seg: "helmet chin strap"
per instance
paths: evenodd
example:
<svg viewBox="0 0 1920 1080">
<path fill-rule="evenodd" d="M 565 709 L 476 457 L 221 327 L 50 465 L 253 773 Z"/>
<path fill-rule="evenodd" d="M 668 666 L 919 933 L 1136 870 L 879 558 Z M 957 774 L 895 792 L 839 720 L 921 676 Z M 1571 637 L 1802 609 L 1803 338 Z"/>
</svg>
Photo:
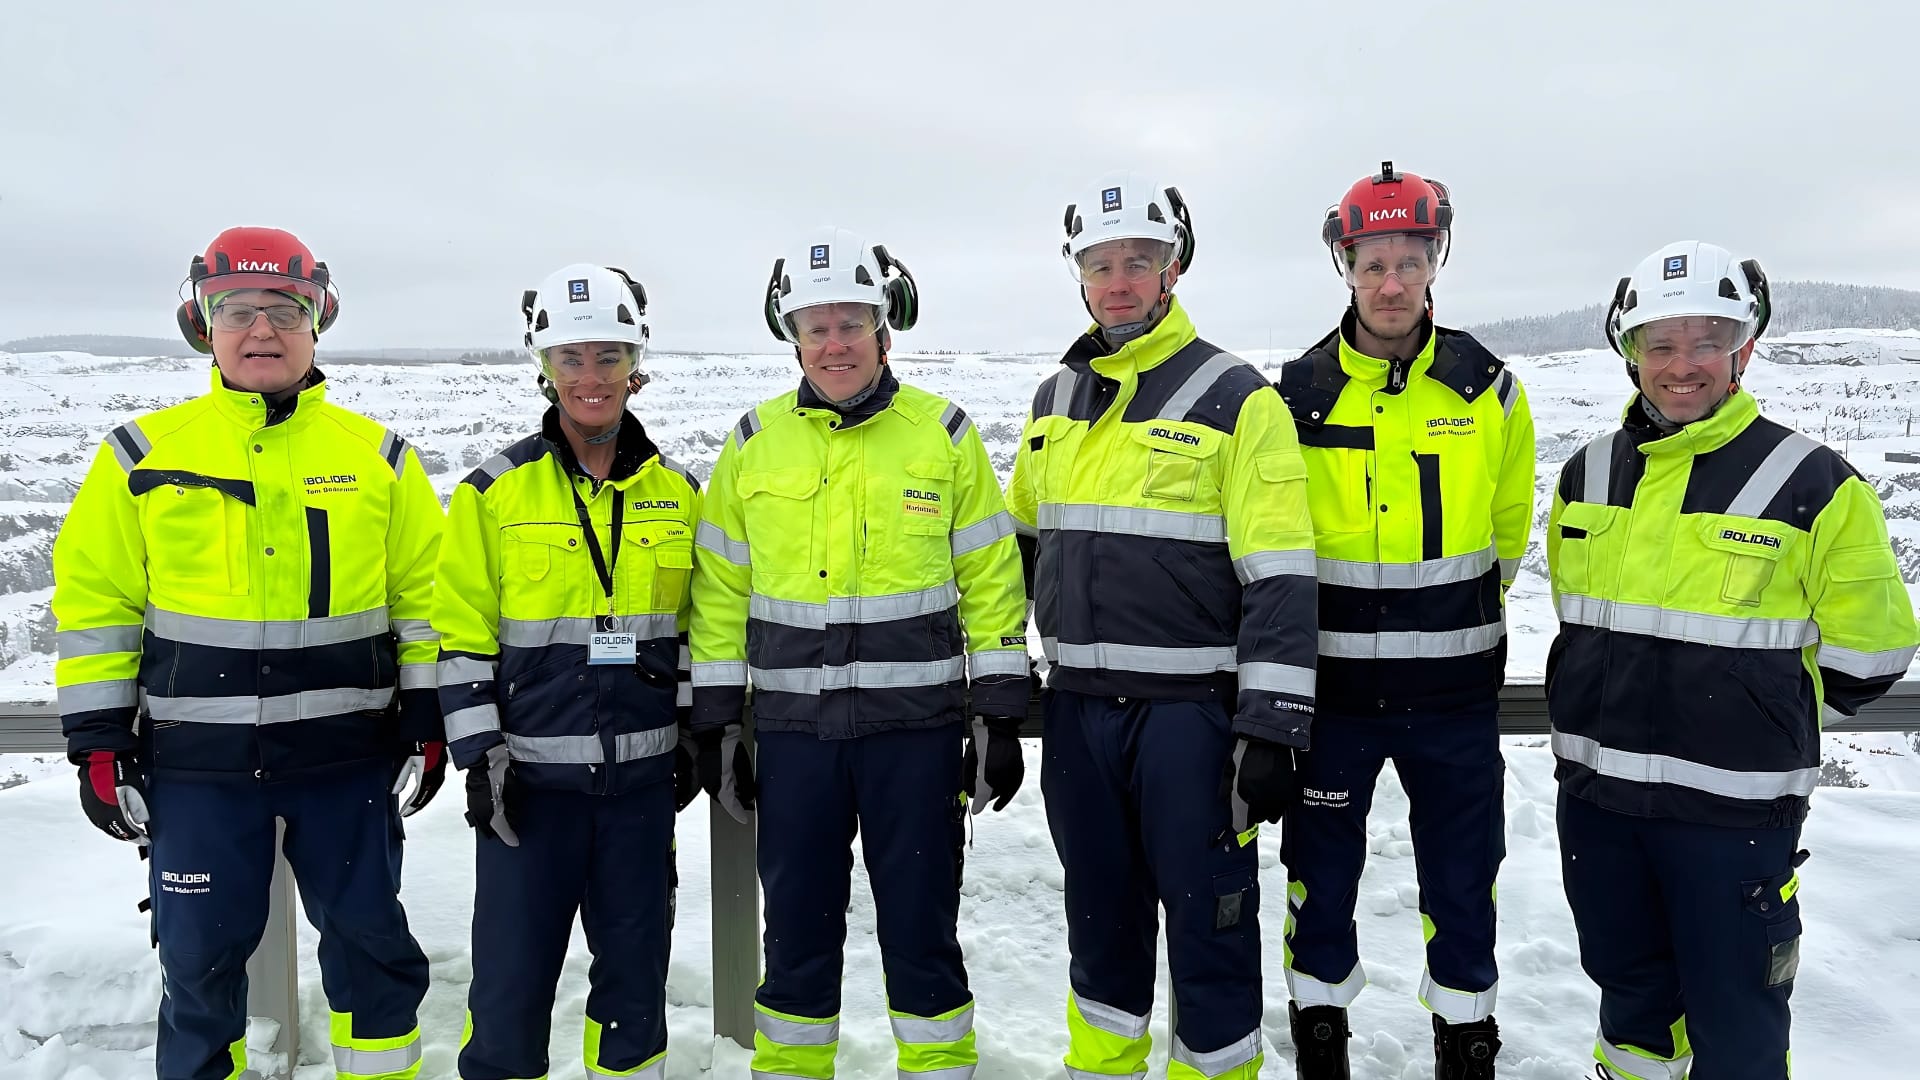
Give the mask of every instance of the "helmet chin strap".
<svg viewBox="0 0 1920 1080">
<path fill-rule="evenodd" d="M 1117 348 L 1150 332 L 1166 314 L 1170 293 L 1168 289 L 1166 275 L 1163 270 L 1159 278 L 1160 289 L 1158 298 L 1150 308 L 1145 318 L 1111 327 L 1101 327 L 1101 337 L 1111 346 Z M 1083 304 L 1097 324 L 1099 320 L 1091 305 L 1083 285 L 1082 293 Z"/>
</svg>

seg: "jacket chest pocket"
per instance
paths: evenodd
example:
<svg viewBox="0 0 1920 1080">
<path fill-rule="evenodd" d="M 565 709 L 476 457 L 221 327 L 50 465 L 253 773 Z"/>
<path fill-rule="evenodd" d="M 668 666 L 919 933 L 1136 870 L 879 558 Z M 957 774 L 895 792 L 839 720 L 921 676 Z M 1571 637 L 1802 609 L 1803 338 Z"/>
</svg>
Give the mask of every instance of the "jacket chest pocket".
<svg viewBox="0 0 1920 1080">
<path fill-rule="evenodd" d="M 824 485 L 820 471 L 813 468 L 784 468 L 741 473 L 738 482 L 754 575 L 816 573 L 825 566 L 814 559 L 816 500 Z"/>
<path fill-rule="evenodd" d="M 1697 524 L 1699 540 L 1706 550 L 1699 555 L 1699 572 L 1676 575 L 1676 582 L 1690 597 L 1718 582 L 1720 603 L 1745 608 L 1758 607 L 1773 581 L 1791 539 L 1780 524 L 1756 519 L 1705 514 Z"/>
<path fill-rule="evenodd" d="M 1143 479 L 1139 492 L 1143 500 L 1182 503 L 1185 510 L 1197 502 L 1209 507 L 1218 503 L 1219 477 L 1218 452 L 1225 440 L 1221 433 L 1196 425 L 1154 421 L 1131 427 L 1130 437 L 1137 447 L 1144 448 L 1146 456 Z"/>
<path fill-rule="evenodd" d="M 1558 592 L 1611 597 L 1613 593 L 1610 570 L 1612 555 L 1612 545 L 1618 538 L 1614 527 L 1622 511 L 1617 507 L 1575 501 L 1565 506 L 1556 526 L 1558 530 L 1557 559 L 1550 568 L 1553 583 Z"/>
<path fill-rule="evenodd" d="M 1312 522 L 1317 533 L 1363 533 L 1373 531 L 1375 523 L 1368 466 L 1369 451 L 1345 448 L 1303 447 L 1302 455 L 1306 462 L 1308 483 L 1307 489 Z"/>
<path fill-rule="evenodd" d="M 246 595 L 249 590 L 247 505 L 211 487 L 163 485 L 146 492 L 142 508 L 143 530 L 147 540 L 148 577 L 157 590 L 176 589 L 183 594 Z"/>
<path fill-rule="evenodd" d="M 653 612 L 677 612 L 686 598 L 693 561 L 693 528 L 682 520 L 636 521 L 623 525 L 620 570 L 629 606 L 645 605 Z"/>
<path fill-rule="evenodd" d="M 585 556 L 582 551 L 581 530 L 577 525 L 558 523 L 524 523 L 501 527 L 501 572 L 502 614 L 511 618 L 552 618 L 564 615 L 570 588 L 583 588 L 592 574 L 576 569 Z"/>
<path fill-rule="evenodd" d="M 868 563 L 894 571 L 900 586 L 910 586 L 924 579 L 943 579 L 950 575 L 951 541 L 955 494 L 953 465 L 947 461 L 906 462 L 900 472 L 869 480 L 867 493 Z"/>
<path fill-rule="evenodd" d="M 1048 416 L 1035 419 L 1026 435 L 1031 478 L 1037 502 L 1064 503 L 1074 501 L 1070 496 L 1074 466 L 1088 429 L 1087 423 L 1073 421 L 1064 416 Z"/>
</svg>

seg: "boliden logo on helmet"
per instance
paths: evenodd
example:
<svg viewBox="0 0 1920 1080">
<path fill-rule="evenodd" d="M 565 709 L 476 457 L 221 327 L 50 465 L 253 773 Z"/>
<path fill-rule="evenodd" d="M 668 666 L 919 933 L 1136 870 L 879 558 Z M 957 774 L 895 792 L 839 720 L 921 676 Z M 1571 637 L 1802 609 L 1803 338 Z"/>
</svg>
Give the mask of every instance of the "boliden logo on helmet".
<svg viewBox="0 0 1920 1080">
<path fill-rule="evenodd" d="M 1103 213 L 1115 212 L 1122 209 L 1122 189 L 1118 187 L 1110 187 L 1102 190 L 1101 196 Z"/>
<path fill-rule="evenodd" d="M 1404 206 L 1370 211 L 1367 214 L 1367 222 L 1372 223 L 1388 220 L 1409 219 L 1409 212 Z"/>
<path fill-rule="evenodd" d="M 809 269 L 815 270 L 828 269 L 830 265 L 830 245 L 821 244 L 812 246 L 810 250 Z"/>
<path fill-rule="evenodd" d="M 235 263 L 235 272 L 260 272 L 283 273 L 281 265 L 275 262 L 252 260 L 240 260 Z"/>
</svg>

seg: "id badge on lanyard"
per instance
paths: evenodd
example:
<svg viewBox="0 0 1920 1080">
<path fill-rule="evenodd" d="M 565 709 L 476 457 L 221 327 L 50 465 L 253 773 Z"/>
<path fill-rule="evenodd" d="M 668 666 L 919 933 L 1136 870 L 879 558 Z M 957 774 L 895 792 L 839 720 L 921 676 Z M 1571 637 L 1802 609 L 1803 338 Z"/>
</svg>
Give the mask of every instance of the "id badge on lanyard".
<svg viewBox="0 0 1920 1080">
<path fill-rule="evenodd" d="M 617 493 L 613 502 L 610 533 L 611 552 L 603 555 L 586 506 L 570 485 L 578 515 L 593 562 L 607 601 L 607 613 L 603 616 L 596 616 L 594 629 L 590 636 L 588 664 L 593 665 L 634 665 L 637 659 L 636 633 L 622 629 L 614 608 L 614 575 L 620 550 L 623 498 Z"/>
</svg>

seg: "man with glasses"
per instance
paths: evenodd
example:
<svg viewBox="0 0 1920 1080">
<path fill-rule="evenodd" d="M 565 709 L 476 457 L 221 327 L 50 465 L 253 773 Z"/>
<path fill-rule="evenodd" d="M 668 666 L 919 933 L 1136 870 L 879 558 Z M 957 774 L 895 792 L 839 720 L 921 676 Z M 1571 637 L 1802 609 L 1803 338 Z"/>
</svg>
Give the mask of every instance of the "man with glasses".
<svg viewBox="0 0 1920 1080">
<path fill-rule="evenodd" d="M 1527 543 L 1534 487 L 1534 428 L 1525 395 L 1515 375 L 1468 334 L 1433 324 L 1431 284 L 1448 252 L 1453 212 L 1446 186 L 1386 164 L 1354 184 L 1324 219 L 1322 238 L 1351 294 L 1340 328 L 1282 369 L 1279 390 L 1293 416 L 1307 462 L 1319 581 L 1319 711 L 1312 751 L 1300 759 L 1301 802 L 1286 830 L 1281 854 L 1289 873 L 1288 982 L 1297 1067 L 1302 1080 L 1344 1080 L 1349 1074 L 1347 1008 L 1365 985 L 1353 918 L 1367 846 L 1367 819 L 1376 779 L 1390 757 L 1408 798 L 1427 951 L 1419 998 L 1431 1012 L 1439 1080 L 1492 1077 L 1497 1050 L 1494 879 L 1504 855 L 1503 764 L 1497 729 L 1497 699 L 1507 657 L 1503 602 Z"/>
<path fill-rule="evenodd" d="M 1178 192 L 1123 173 L 1100 180 L 1066 212 L 1064 253 L 1093 322 L 1038 390 L 1016 457 L 1008 498 L 1032 577 L 1036 619 L 1049 665 L 1042 783 L 1050 829 L 1065 871 L 1070 971 L 1068 1073 L 1075 1077 L 1132 1076 L 1146 1071 L 1160 907 L 1166 909 L 1169 964 L 1178 1016 L 1167 1074 L 1176 1080 L 1257 1077 L 1262 1063 L 1257 821 L 1278 822 L 1293 791 L 1293 755 L 1306 747 L 1314 709 L 1315 582 L 1304 464 L 1282 401 L 1254 367 L 1201 339 L 1171 290 L 1192 263 L 1191 221 Z"/>
<path fill-rule="evenodd" d="M 1830 447 L 1763 416 L 1740 382 L 1770 315 L 1770 292 L 1760 265 L 1712 244 L 1683 240 L 1651 253 L 1616 288 L 1605 327 L 1637 390 L 1615 428 L 1577 450 L 1561 471 L 1547 527 L 1547 555 L 1560 631 L 1549 652 L 1546 679 L 1556 770 L 1563 883 L 1578 932 L 1582 966 L 1600 989 L 1599 1032 L 1593 1050 L 1601 1076 L 1622 1080 L 1784 1080 L 1790 1074 L 1789 999 L 1800 958 L 1800 830 L 1821 771 L 1822 721 L 1850 718 L 1907 672 L 1920 637 L 1875 489 Z"/>
<path fill-rule="evenodd" d="M 316 340 L 335 320 L 339 303 L 327 270 L 295 236 L 276 229 L 238 228 L 223 232 L 190 267 L 191 294 L 177 314 L 188 343 L 215 358 L 208 394 L 127 422 L 108 435 L 77 494 L 53 551 L 60 713 L 89 819 L 112 837 L 151 847 L 153 927 L 163 974 L 155 1071 L 162 1080 L 215 1080 L 246 1072 L 246 963 L 265 930 L 278 818 L 286 822 L 282 847 L 316 928 L 334 1064 L 341 1078 L 414 1078 L 421 1069 L 416 1010 L 428 986 L 428 964 L 398 902 L 400 815 L 414 813 L 432 798 L 445 773 L 430 604 L 443 512 L 414 449 L 378 424 L 326 401 L 326 379 L 313 362 Z M 392 797 L 414 786 L 401 810 Z"/>
<path fill-rule="evenodd" d="M 755 996 L 754 1078 L 827 1078 L 834 1076 L 853 837 L 863 841 L 900 1076 L 966 1080 L 976 1065 L 973 1003 L 957 934 L 966 798 L 1003 810 L 1023 781 L 1019 732 L 1030 694 L 1019 553 L 997 479 L 978 431 L 958 405 L 897 380 L 887 359 L 892 333 L 913 327 L 920 304 L 912 276 L 885 248 L 828 228 L 775 263 L 762 303 L 767 327 L 793 348 L 804 378 L 796 389 L 750 409 L 728 435 L 711 477 L 698 534 L 690 637 L 697 772 L 708 795 L 743 823 L 759 808 L 758 870 L 765 890 L 765 977 Z M 759 773 L 740 736 L 748 680 L 752 681 Z"/>
</svg>

